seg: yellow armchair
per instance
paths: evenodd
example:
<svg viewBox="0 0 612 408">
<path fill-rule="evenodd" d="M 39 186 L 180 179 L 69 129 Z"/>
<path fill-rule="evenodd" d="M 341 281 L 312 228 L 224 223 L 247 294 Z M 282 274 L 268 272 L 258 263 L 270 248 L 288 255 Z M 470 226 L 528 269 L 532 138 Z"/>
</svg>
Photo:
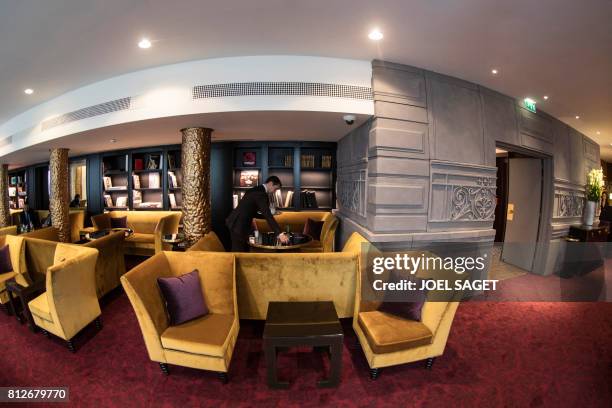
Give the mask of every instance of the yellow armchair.
<svg viewBox="0 0 612 408">
<path fill-rule="evenodd" d="M 9 226 L 0 228 L 0 236 L 7 235 L 17 235 L 17 226 L 15 225 L 11 225 L 13 226 Z"/>
<path fill-rule="evenodd" d="M 212 231 L 206 234 L 186 251 L 197 251 L 220 252 L 225 252 L 225 248 L 215 232 Z"/>
<path fill-rule="evenodd" d="M 182 253 L 164 251 L 153 256 L 124 275 L 121 279 L 122 284 L 135 312 L 150 359 L 159 363 L 163 373 L 168 375 L 168 364 L 172 364 L 199 369 L 216 371 L 223 382 L 227 382 L 227 374 L 238 334 L 239 328 L 234 256 L 230 254 L 211 253 L 194 251 Z M 210 314 L 176 326 L 170 326 L 165 306 L 158 287 L 157 278 L 179 276 L 198 269 L 205 300 Z"/>
<path fill-rule="evenodd" d="M 123 250 L 125 235 L 123 231 L 117 231 L 101 238 L 96 239 L 82 245 L 84 247 L 94 248 L 98 250 L 99 254 L 96 263 L 95 272 L 96 292 L 99 299 L 120 285 L 120 277 L 126 272 L 125 261 Z"/>
<path fill-rule="evenodd" d="M 9 252 L 13 271 L 1 274 L 0 275 L 0 302 L 6 310 L 6 304 L 10 301 L 6 289 L 6 282 L 13 279 L 22 286 L 27 286 L 28 282 L 26 261 L 25 258 L 25 245 L 23 237 L 12 235 L 4 235 L 0 237 L 0 249 L 6 245 L 9 245 Z"/>
<path fill-rule="evenodd" d="M 53 258 L 53 265 L 49 266 L 46 272 L 46 291 L 28 303 L 35 325 L 42 329 L 43 333 L 47 336 L 51 333 L 65 340 L 70 351 L 75 352 L 73 341 L 74 336 L 91 322 L 95 321 L 96 327 L 101 328 L 101 312 L 96 293 L 94 273 L 98 253 L 97 249 L 68 244 L 58 243 Z"/>
<path fill-rule="evenodd" d="M 428 298 L 422 309 L 421 322 L 401 318 L 378 310 L 380 302 L 367 301 L 362 298 L 362 288 L 364 284 L 365 272 L 363 268 L 357 280 L 355 302 L 355 311 L 353 317 L 353 327 L 370 368 L 370 378 L 375 379 L 379 376 L 381 368 L 423 360 L 427 360 L 426 367 L 431 368 L 435 358 L 443 354 L 455 314 L 462 296 L 462 292 L 445 293 L 440 297 L 440 292 L 428 292 Z M 351 252 L 376 250 L 373 246 L 367 247 L 362 247 L 363 242 L 369 242 L 355 232 L 345 244 L 344 251 Z M 420 270 L 416 272 L 416 277 L 437 279 L 446 278 L 453 279 L 454 271 L 430 270 Z M 436 256 L 426 251 L 416 251 L 412 250 L 405 253 L 420 257 L 423 252 L 427 256 Z M 441 297 L 447 298 L 444 302 Z"/>
</svg>

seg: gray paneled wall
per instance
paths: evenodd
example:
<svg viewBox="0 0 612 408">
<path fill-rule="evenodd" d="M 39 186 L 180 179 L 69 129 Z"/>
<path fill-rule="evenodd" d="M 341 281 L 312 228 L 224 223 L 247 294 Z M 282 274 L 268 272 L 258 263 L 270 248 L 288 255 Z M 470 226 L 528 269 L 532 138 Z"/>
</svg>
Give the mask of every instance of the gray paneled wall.
<svg viewBox="0 0 612 408">
<path fill-rule="evenodd" d="M 470 82 L 408 66 L 373 60 L 373 88 L 375 115 L 371 120 L 342 139 L 338 146 L 338 182 L 339 214 L 344 220 L 341 237 L 346 237 L 352 230 L 358 230 L 373 241 L 402 243 L 411 246 L 415 243 L 459 239 L 463 240 L 492 241 L 495 200 L 495 144 L 517 147 L 522 151 L 552 158 L 554 171 L 551 213 L 542 220 L 550 224 L 551 239 L 564 235 L 571 224 L 579 222 L 582 214 L 586 171 L 599 166 L 599 146 L 590 139 L 544 112 L 533 113 L 523 108 L 515 99 Z"/>
</svg>

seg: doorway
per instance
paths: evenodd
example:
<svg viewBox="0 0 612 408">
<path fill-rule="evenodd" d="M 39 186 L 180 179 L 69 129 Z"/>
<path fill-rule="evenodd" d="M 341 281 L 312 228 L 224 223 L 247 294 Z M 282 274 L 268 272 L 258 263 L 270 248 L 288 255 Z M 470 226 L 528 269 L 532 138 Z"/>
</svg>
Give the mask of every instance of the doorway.
<svg viewBox="0 0 612 408">
<path fill-rule="evenodd" d="M 528 272 L 533 272 L 540 266 L 537 242 L 541 236 L 545 221 L 543 216 L 543 204 L 544 178 L 546 159 L 521 152 L 517 152 L 507 148 L 497 147 L 496 152 L 497 180 L 497 200 L 495 213 L 494 228 L 496 232 L 492 269 L 492 274 L 500 274 L 506 278 L 521 275 Z"/>
</svg>

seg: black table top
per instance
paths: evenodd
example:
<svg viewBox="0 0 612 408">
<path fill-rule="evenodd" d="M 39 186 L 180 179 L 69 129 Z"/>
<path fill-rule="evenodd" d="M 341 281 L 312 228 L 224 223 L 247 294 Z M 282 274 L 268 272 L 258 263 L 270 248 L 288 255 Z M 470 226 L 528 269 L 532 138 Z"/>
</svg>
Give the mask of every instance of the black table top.
<svg viewBox="0 0 612 408">
<path fill-rule="evenodd" d="M 343 331 L 337 315 L 335 307 L 332 301 L 317 301 L 313 302 L 269 302 L 265 327 L 263 337 L 265 338 L 310 337 L 336 335 L 342 335 Z"/>
</svg>

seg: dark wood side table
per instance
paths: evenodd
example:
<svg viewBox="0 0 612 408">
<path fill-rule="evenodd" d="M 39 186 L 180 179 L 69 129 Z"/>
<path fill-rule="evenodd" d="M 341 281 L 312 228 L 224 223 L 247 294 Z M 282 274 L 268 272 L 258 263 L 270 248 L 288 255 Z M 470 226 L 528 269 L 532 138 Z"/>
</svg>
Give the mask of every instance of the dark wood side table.
<svg viewBox="0 0 612 408">
<path fill-rule="evenodd" d="M 578 239 L 582 242 L 607 242 L 609 230 L 607 224 L 597 224 L 599 225 L 587 226 L 570 226 L 569 235 L 570 237 Z"/>
<path fill-rule="evenodd" d="M 46 282 L 43 280 L 35 282 L 27 286 L 23 286 L 13 280 L 7 282 L 6 285 L 10 303 L 10 306 L 17 319 L 21 323 L 26 322 L 31 331 L 36 331 L 36 325 L 35 325 L 30 311 L 28 305 L 29 302 L 41 294 L 46 291 Z"/>
<path fill-rule="evenodd" d="M 311 346 L 315 349 L 325 349 L 329 351 L 331 359 L 331 365 L 328 379 L 317 382 L 319 387 L 333 387 L 338 385 L 340 381 L 342 365 L 343 333 L 333 302 L 328 301 L 320 302 L 269 302 L 267 316 L 263 335 L 264 347 L 267 369 L 267 381 L 270 388 L 289 388 L 289 382 L 279 382 L 277 376 L 277 355 L 278 349 L 300 346 Z"/>
</svg>

